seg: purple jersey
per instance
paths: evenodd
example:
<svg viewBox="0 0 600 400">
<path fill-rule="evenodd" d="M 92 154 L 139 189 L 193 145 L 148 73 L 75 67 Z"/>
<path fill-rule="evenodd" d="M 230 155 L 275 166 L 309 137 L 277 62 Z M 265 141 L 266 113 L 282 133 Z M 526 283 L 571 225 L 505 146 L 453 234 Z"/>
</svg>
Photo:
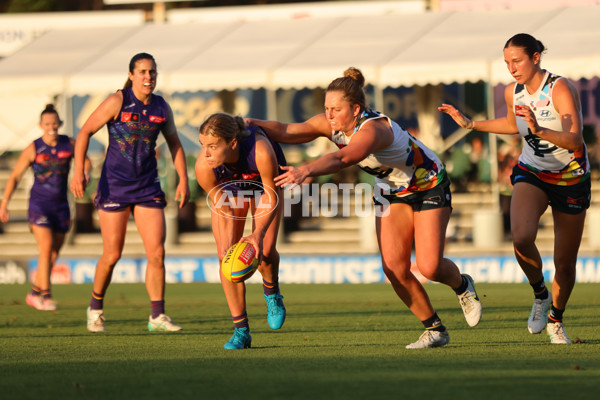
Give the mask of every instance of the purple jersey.
<svg viewBox="0 0 600 400">
<path fill-rule="evenodd" d="M 67 181 L 74 150 L 70 138 L 65 135 L 58 135 L 56 147 L 47 144 L 40 138 L 34 141 L 36 155 L 34 160 L 31 164 L 34 174 L 34 182 L 30 194 L 28 215 L 29 223 L 33 225 L 45 226 L 56 232 L 66 233 L 70 226 L 70 213 L 67 195 Z"/>
<path fill-rule="evenodd" d="M 157 163 L 155 149 L 157 137 L 169 117 L 168 107 L 165 101 L 161 96 L 153 95 L 149 104 L 145 105 L 136 98 L 131 88 L 122 89 L 123 102 L 116 121 L 112 121 L 107 124 L 109 133 L 109 143 L 98 187 L 97 203 L 107 202 L 136 203 L 150 201 L 159 197 L 164 199 L 164 194 L 161 189 L 157 169 Z"/>
<path fill-rule="evenodd" d="M 215 176 L 220 183 L 235 181 L 235 186 L 238 189 L 256 188 L 256 184 L 262 185 L 262 183 L 255 159 L 256 134 L 260 134 L 267 138 L 273 147 L 277 160 L 278 166 L 286 166 L 286 160 L 283 152 L 279 144 L 275 142 L 267 135 L 263 131 L 261 127 L 247 127 L 251 134 L 239 140 L 240 157 L 235 165 L 222 165 L 213 169 Z M 250 185 L 244 185 L 246 181 Z M 229 184 L 227 188 L 232 188 Z"/>
<path fill-rule="evenodd" d="M 65 135 L 58 135 L 58 141 L 55 147 L 47 144 L 40 138 L 36 139 L 34 143 L 36 154 L 35 158 L 31 165 L 34 173 L 34 182 L 30 194 L 30 201 L 37 203 L 44 203 L 58 205 L 68 202 L 67 197 L 67 183 L 70 166 L 73 155 L 73 146 L 69 137 Z"/>
</svg>

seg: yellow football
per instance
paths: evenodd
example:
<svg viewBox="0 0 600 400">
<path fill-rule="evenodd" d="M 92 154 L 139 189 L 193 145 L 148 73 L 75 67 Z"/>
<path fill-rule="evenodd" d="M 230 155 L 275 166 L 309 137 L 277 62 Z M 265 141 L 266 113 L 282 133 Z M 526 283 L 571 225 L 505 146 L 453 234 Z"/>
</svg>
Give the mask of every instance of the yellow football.
<svg viewBox="0 0 600 400">
<path fill-rule="evenodd" d="M 250 243 L 244 242 L 239 242 L 230 247 L 222 261 L 221 268 L 224 277 L 231 282 L 236 283 L 245 281 L 252 276 L 258 267 L 258 261 L 254 247 Z"/>
</svg>

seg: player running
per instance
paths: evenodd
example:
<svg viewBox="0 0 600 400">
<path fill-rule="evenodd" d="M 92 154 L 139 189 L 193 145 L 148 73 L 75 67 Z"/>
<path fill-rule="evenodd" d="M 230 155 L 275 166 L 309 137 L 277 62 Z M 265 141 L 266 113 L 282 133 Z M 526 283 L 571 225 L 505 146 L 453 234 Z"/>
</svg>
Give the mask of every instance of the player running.
<svg viewBox="0 0 600 400">
<path fill-rule="evenodd" d="M 514 167 L 511 180 L 514 187 L 511 205 L 511 229 L 515 255 L 534 292 L 534 301 L 528 321 L 528 330 L 533 334 L 539 333 L 546 327 L 552 344 L 571 344 L 562 322 L 563 314 L 575 283 L 577 255 L 583 232 L 586 210 L 590 204 L 591 193 L 590 172 L 586 146 L 583 140 L 581 107 L 578 92 L 567 79 L 553 74 L 541 68 L 541 55 L 546 50 L 542 43 L 529 34 L 520 33 L 507 40 L 504 49 L 504 58 L 509 71 L 516 81 L 505 88 L 505 99 L 508 111 L 506 117 L 493 120 L 475 121 L 469 119 L 451 105 L 443 104 L 438 110 L 448 113 L 462 128 L 502 134 L 519 134 L 523 139 L 523 148 L 518 164 Z M 540 219 L 548 206 L 552 207 L 555 234 L 554 247 L 555 275 L 551 293 L 546 289 L 542 268 L 542 260 L 535 242 Z"/>
</svg>

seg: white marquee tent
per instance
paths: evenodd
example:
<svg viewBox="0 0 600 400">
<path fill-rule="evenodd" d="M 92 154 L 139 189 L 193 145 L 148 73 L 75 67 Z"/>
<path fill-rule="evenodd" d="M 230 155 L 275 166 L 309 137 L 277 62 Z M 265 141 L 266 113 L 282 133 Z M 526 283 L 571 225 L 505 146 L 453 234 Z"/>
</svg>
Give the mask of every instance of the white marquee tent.
<svg viewBox="0 0 600 400">
<path fill-rule="evenodd" d="M 158 61 L 159 77 L 158 86 L 162 93 L 189 91 L 254 88 L 266 87 L 270 93 L 279 88 L 324 87 L 350 65 L 360 68 L 379 94 L 386 87 L 484 81 L 492 85 L 511 82 L 502 57 L 502 47 L 508 38 L 517 32 L 528 32 L 541 39 L 549 50 L 543 59 L 543 66 L 556 73 L 575 79 L 600 77 L 600 5 L 541 9 L 533 11 L 507 10 L 456 12 L 387 13 L 382 15 L 315 17 L 269 20 L 203 21 L 102 28 L 56 30 L 48 32 L 11 56 L 0 61 L 0 152 L 21 149 L 40 133 L 35 129 L 39 112 L 48 101 L 63 100 L 63 114 L 69 112 L 68 99 L 74 95 L 105 95 L 122 86 L 126 77 L 128 61 L 134 53 L 144 51 L 153 54 Z M 272 103 L 269 116 L 274 116 Z"/>
</svg>

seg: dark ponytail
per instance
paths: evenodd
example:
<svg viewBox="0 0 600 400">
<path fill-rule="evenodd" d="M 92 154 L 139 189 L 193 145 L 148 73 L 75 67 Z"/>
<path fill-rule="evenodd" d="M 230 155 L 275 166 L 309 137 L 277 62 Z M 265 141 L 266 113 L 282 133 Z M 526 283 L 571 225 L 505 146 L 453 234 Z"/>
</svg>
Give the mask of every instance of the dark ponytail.
<svg viewBox="0 0 600 400">
<path fill-rule="evenodd" d="M 546 50 L 546 49 L 542 42 L 538 40 L 531 35 L 526 33 L 519 33 L 510 38 L 505 44 L 504 49 L 510 46 L 520 47 L 524 48 L 524 50 L 531 59 L 536 52 L 540 54 L 540 57 Z"/>
<path fill-rule="evenodd" d="M 55 114 L 60 121 L 60 118 L 53 104 L 48 104 L 44 107 L 46 108 L 41 112 L 40 117 L 40 122 L 44 114 Z"/>
</svg>

